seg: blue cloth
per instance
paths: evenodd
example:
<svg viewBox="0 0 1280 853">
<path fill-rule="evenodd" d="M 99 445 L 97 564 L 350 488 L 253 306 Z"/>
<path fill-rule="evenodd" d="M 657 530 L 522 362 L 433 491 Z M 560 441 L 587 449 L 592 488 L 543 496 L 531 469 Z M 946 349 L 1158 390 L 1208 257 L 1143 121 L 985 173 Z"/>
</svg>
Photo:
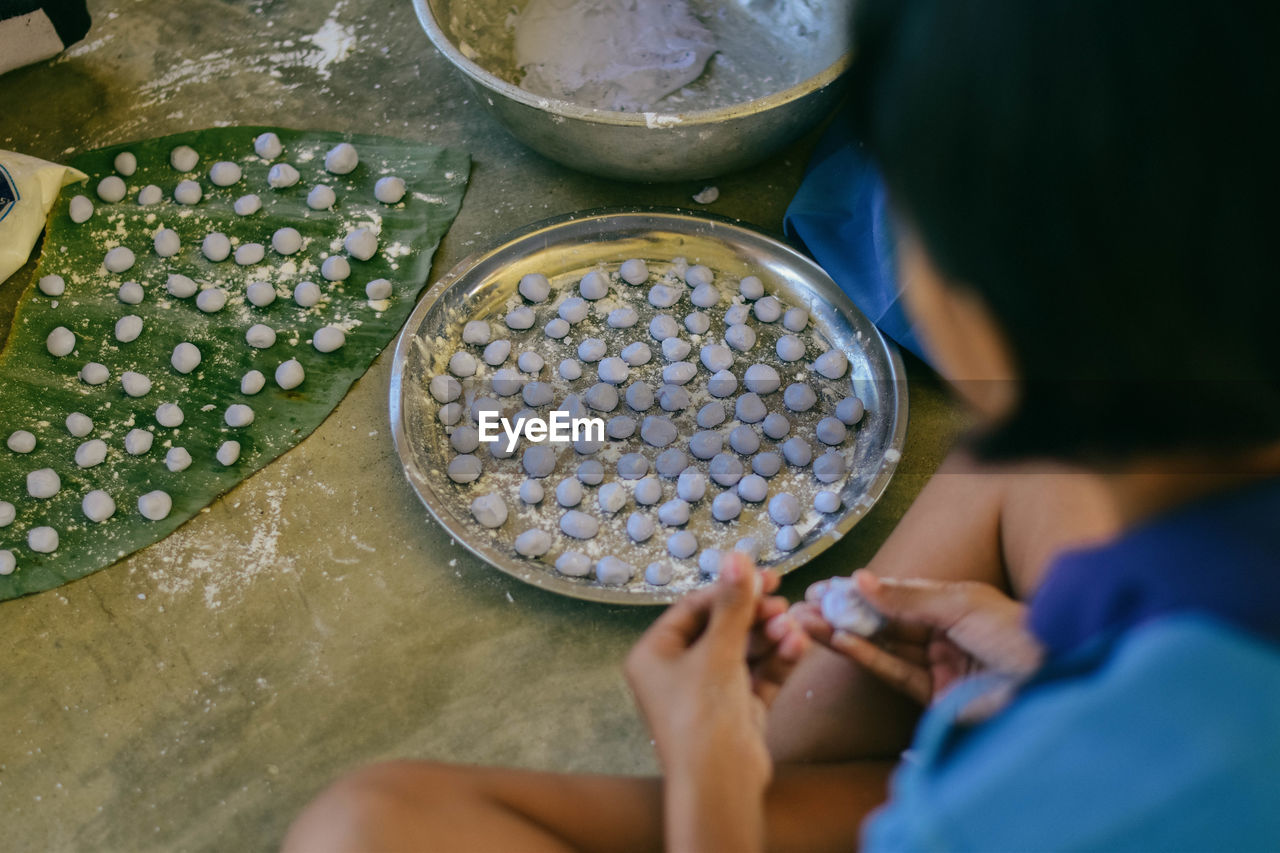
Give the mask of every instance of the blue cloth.
<svg viewBox="0 0 1280 853">
<path fill-rule="evenodd" d="M 1133 530 L 1109 545 L 1067 555 L 1056 562 L 1032 605 L 1033 630 L 1050 646 L 1048 664 L 999 715 L 976 726 L 958 723 L 960 713 L 985 686 L 980 678 L 958 685 L 927 712 L 917 732 L 912 759 L 895 774 L 889 803 L 863 827 L 866 851 L 932 851 L 937 850 L 1280 851 L 1280 597 L 1276 596 L 1280 567 L 1280 484 L 1274 481 L 1192 505 Z"/>
<path fill-rule="evenodd" d="M 1052 655 L 1066 654 L 1101 636 L 1115 635 L 1172 612 L 1192 610 L 1212 615 L 1227 623 L 1280 644 L 1280 480 L 1270 480 L 1222 495 L 1209 497 L 1135 528 L 1117 543 L 1061 555 L 1031 604 L 1030 626 Z"/>
<path fill-rule="evenodd" d="M 896 271 L 893 231 L 891 227 L 885 188 L 877 172 L 852 139 L 847 118 L 841 113 L 820 142 L 811 159 L 806 177 L 783 219 L 785 234 L 809 254 L 849 296 L 855 305 L 887 336 L 923 359 L 929 361 L 902 306 Z"/>
</svg>

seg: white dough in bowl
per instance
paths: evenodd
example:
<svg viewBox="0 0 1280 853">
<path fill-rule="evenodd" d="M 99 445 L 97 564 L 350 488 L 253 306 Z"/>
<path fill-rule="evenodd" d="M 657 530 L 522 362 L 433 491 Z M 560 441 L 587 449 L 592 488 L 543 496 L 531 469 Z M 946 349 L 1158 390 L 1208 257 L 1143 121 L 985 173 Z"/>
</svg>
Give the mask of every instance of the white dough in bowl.
<svg viewBox="0 0 1280 853">
<path fill-rule="evenodd" d="M 530 0 L 515 25 L 515 63 L 525 74 L 521 85 L 525 90 L 600 109 L 635 111 L 651 109 L 656 102 L 699 78 L 716 48 L 712 34 L 691 12 L 686 1 L 640 2 L 633 0 Z"/>
</svg>

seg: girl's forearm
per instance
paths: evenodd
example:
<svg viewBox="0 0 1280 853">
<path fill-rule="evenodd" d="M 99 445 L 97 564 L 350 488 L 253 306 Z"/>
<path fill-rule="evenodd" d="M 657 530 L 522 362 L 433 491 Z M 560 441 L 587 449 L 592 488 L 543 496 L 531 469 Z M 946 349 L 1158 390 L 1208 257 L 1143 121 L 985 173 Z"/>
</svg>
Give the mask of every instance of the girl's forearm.
<svg viewBox="0 0 1280 853">
<path fill-rule="evenodd" d="M 765 785 L 745 779 L 742 775 L 726 768 L 724 773 L 705 767 L 701 770 L 677 770 L 668 774 L 664 781 L 664 834 L 668 853 L 701 853 L 705 851 L 730 850 L 740 853 L 755 853 L 763 850 L 765 831 L 764 813 Z"/>
</svg>

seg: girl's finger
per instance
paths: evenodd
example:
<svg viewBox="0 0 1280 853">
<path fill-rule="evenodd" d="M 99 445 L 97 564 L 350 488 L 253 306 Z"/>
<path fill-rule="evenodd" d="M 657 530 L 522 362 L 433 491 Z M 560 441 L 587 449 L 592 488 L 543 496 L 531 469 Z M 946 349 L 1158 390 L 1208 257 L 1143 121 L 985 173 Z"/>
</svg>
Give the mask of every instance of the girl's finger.
<svg viewBox="0 0 1280 853">
<path fill-rule="evenodd" d="M 719 577 L 710 588 L 713 596 L 709 610 L 708 623 L 701 639 L 716 656 L 728 655 L 740 660 L 753 625 L 764 580 L 748 556 L 738 552 L 732 552 L 724 556 Z"/>
<path fill-rule="evenodd" d="M 799 626 L 814 640 L 825 645 L 829 643 L 833 630 L 816 608 L 809 604 L 799 603 L 792 606 L 788 612 Z"/>
<path fill-rule="evenodd" d="M 903 641 L 891 638 L 876 636 L 871 642 L 886 653 L 922 668 L 926 668 L 930 662 L 930 651 L 927 645 L 919 642 Z"/>
<path fill-rule="evenodd" d="M 830 644 L 831 648 L 846 655 L 886 683 L 926 706 L 930 703 L 933 693 L 931 676 L 926 669 L 890 654 L 862 638 L 845 632 L 836 632 Z"/>
<path fill-rule="evenodd" d="M 714 601 L 714 588 L 708 587 L 688 594 L 665 610 L 645 632 L 636 645 L 637 649 L 665 657 L 680 653 L 693 644 L 706 629 Z"/>
</svg>

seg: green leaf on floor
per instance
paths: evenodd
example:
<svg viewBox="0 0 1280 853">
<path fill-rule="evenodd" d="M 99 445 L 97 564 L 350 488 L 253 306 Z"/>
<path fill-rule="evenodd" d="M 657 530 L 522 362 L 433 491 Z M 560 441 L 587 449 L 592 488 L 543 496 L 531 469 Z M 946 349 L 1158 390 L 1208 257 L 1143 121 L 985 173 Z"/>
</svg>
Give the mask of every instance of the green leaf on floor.
<svg viewBox="0 0 1280 853">
<path fill-rule="evenodd" d="M 87 184 L 67 187 L 54 207 L 35 276 L 17 303 L 8 338 L 0 355 L 0 441 L 21 430 L 36 437 L 35 449 L 23 454 L 0 445 L 0 525 L 12 506 L 13 521 L 0 527 L 0 552 L 11 551 L 15 569 L 0 578 L 0 601 L 42 591 L 95 572 L 166 536 L 211 502 L 313 432 L 399 331 L 427 281 L 434 251 L 458 212 L 471 166 L 466 153 L 388 137 L 228 126 L 88 151 L 71 162 L 92 177 Z M 212 232 L 226 235 L 234 248 L 257 242 L 265 251 L 262 262 L 241 265 L 232 257 L 214 263 L 201 252 L 204 239 Z M 138 159 L 123 201 L 107 203 L 95 191 L 122 150 Z M 204 290 L 225 290 L 226 306 L 210 313 L 198 309 L 195 297 L 179 298 L 165 289 L 171 273 L 186 275 Z M 325 171 L 325 153 L 343 140 L 355 146 L 361 160 L 353 172 L 340 176 Z M 349 256 L 342 241 L 359 226 L 378 233 L 377 253 L 365 262 Z M 104 490 L 115 503 L 115 514 L 99 524 L 87 519 L 81 502 L 90 491 Z M 158 489 L 171 496 L 172 510 L 154 522 L 139 513 L 139 497 Z M 408 187 L 401 203 L 385 205 L 374 197 L 375 182 L 384 176 L 400 176 Z M 43 499 L 29 496 L 28 475 L 50 468 L 61 483 L 56 495 Z M 269 129 L 277 133 L 285 150 L 271 163 L 254 153 L 254 137 Z M 306 372 L 302 385 L 286 391 L 274 380 L 278 365 L 295 358 Z M 296 229 L 304 240 L 300 252 L 286 256 L 273 249 L 272 236 L 285 226 Z M 345 331 L 345 343 L 335 351 L 320 353 L 312 343 L 314 332 L 329 325 Z M 176 345 L 193 343 L 202 357 L 194 372 L 183 374 L 171 364 Z M 231 187 L 213 184 L 208 171 L 219 160 L 239 164 L 243 177 Z M 107 446 L 106 461 L 88 468 L 76 464 L 78 446 L 99 439 Z M 300 172 L 298 183 L 279 190 L 268 186 L 268 170 L 283 161 Z M 119 245 L 133 251 L 133 267 L 117 275 L 104 268 L 105 253 Z M 178 233 L 182 247 L 173 257 L 159 257 L 152 239 L 162 227 Z M 74 334 L 74 350 L 60 358 L 49 353 L 48 335 L 60 326 Z M 180 173 L 170 163 L 170 151 L 188 144 L 201 158 L 191 173 Z M 57 531 L 57 548 L 48 554 L 32 549 L 28 533 L 42 526 Z M 176 203 L 173 190 L 182 180 L 197 180 L 204 196 L 194 206 Z M 348 259 L 351 273 L 345 280 L 326 281 L 320 267 L 329 256 Z M 76 194 L 89 197 L 96 208 L 90 220 L 77 224 L 69 216 L 69 202 Z M 337 196 L 332 209 L 314 210 L 306 204 L 309 191 L 323 183 Z M 260 308 L 246 299 L 246 287 L 259 280 L 275 290 L 275 301 Z M 246 332 L 258 323 L 275 331 L 275 343 L 261 350 L 246 343 Z M 150 391 L 136 398 L 123 391 L 122 376 L 130 370 L 150 380 Z M 312 281 L 322 295 L 317 305 L 302 308 L 292 297 L 295 286 Z M 141 320 L 142 332 L 131 342 L 118 339 L 115 325 L 128 314 Z M 140 429 L 152 436 L 151 449 L 135 456 L 126 451 L 126 435 Z M 227 425 L 226 410 L 237 403 L 252 408 L 253 422 L 240 428 Z M 161 404 L 177 404 L 184 418 L 178 427 L 161 426 L 156 417 Z M 242 377 L 254 369 L 265 375 L 265 387 L 255 395 L 241 392 Z M 65 293 L 48 296 L 35 283 L 48 274 L 64 278 Z M 86 383 L 81 372 L 91 362 L 105 366 L 110 378 L 98 385 Z M 170 471 L 165 454 L 181 447 L 192 457 L 186 470 Z M 261 210 L 242 217 L 232 208 L 237 198 L 259 195 Z M 365 285 L 379 278 L 391 281 L 390 297 L 371 301 Z M 141 285 L 142 301 L 129 305 L 117 296 L 124 281 Z M 91 432 L 73 436 L 66 419 L 77 412 L 92 420 Z M 240 443 L 240 457 L 228 466 L 215 455 L 228 440 Z M 140 205 L 139 192 L 149 184 L 160 188 L 161 202 Z M 146 444 L 146 436 L 134 434 L 133 449 Z M 317 487 L 342 489 L 343 484 L 322 482 Z"/>
</svg>

